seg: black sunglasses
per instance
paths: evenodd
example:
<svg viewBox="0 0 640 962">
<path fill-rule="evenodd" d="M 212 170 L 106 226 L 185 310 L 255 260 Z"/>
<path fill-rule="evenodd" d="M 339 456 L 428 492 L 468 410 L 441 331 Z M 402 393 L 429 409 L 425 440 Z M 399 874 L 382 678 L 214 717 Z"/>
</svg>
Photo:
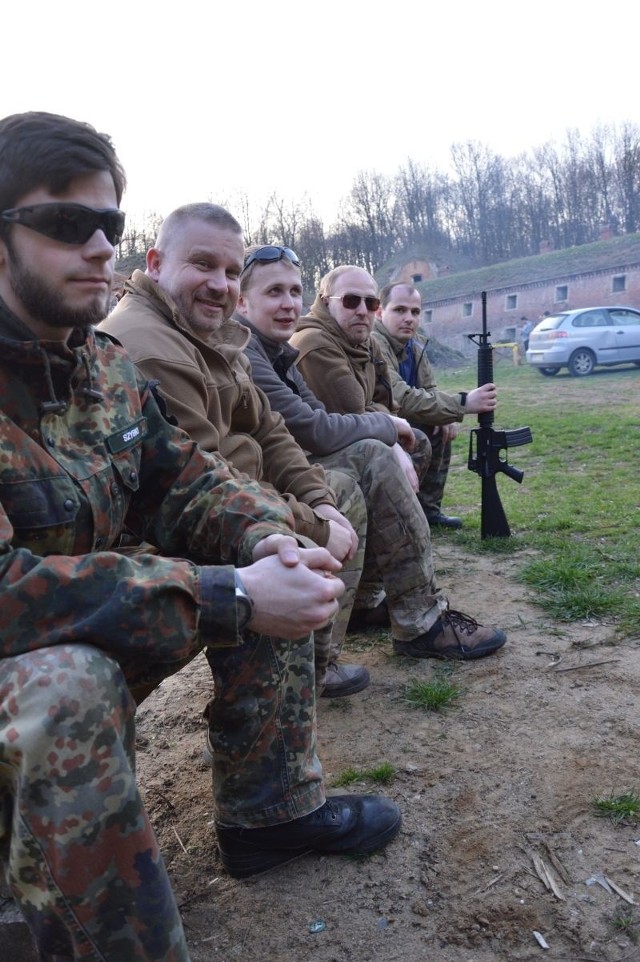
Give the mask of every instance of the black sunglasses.
<svg viewBox="0 0 640 962">
<path fill-rule="evenodd" d="M 342 295 L 329 295 L 329 299 L 339 299 L 347 310 L 354 310 L 358 308 L 363 299 L 368 312 L 373 312 L 377 311 L 381 303 L 380 298 L 373 296 L 363 296 L 350 293 Z"/>
<path fill-rule="evenodd" d="M 92 237 L 96 230 L 102 230 L 107 240 L 112 246 L 116 246 L 122 239 L 125 223 L 125 213 L 118 209 L 96 209 L 73 203 L 48 203 L 5 210 L 0 213 L 0 220 L 11 223 L 18 223 L 56 241 L 68 244 L 84 244 Z"/>
<path fill-rule="evenodd" d="M 299 267 L 300 261 L 294 251 L 287 247 L 269 246 L 264 246 L 249 254 L 245 259 L 242 274 L 253 262 L 264 263 L 271 263 L 279 261 L 286 257 L 294 266 Z"/>
</svg>

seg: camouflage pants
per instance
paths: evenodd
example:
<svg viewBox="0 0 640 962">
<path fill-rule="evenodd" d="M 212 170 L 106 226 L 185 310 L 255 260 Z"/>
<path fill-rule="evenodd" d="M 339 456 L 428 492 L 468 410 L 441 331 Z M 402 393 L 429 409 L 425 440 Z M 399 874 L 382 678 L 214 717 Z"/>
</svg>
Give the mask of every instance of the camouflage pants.
<svg viewBox="0 0 640 962">
<path fill-rule="evenodd" d="M 289 821 L 314 811 L 325 802 L 322 770 L 316 754 L 315 680 L 313 636 L 292 642 L 246 632 L 246 643 L 236 648 L 206 650 L 214 681 L 214 695 L 209 704 L 209 740 L 213 758 L 213 790 L 215 817 L 221 824 L 260 827 Z"/>
<path fill-rule="evenodd" d="M 433 454 L 431 436 L 413 424 L 412 426 L 415 437 L 415 445 L 414 449 L 411 453 L 411 458 L 421 486 L 423 481 L 428 474 L 433 458 Z"/>
<path fill-rule="evenodd" d="M 425 430 L 430 441 L 432 452 L 431 461 L 427 470 L 421 479 L 418 498 L 426 514 L 437 514 L 440 510 L 451 459 L 451 440 L 443 443 L 441 430 L 434 433 L 434 427 L 430 427 Z"/>
<path fill-rule="evenodd" d="M 350 522 L 358 537 L 358 547 L 355 555 L 351 560 L 344 563 L 339 575 L 345 586 L 345 591 L 340 600 L 340 608 L 334 622 L 325 628 L 315 632 L 315 649 L 316 681 L 318 692 L 322 689 L 328 661 L 338 661 L 345 640 L 349 618 L 354 604 L 362 574 L 364 564 L 367 527 L 367 505 L 361 489 L 352 476 L 333 469 L 326 469 L 327 480 L 335 494 L 338 509 Z"/>
<path fill-rule="evenodd" d="M 382 584 L 389 608 L 393 638 L 409 641 L 433 626 L 447 602 L 436 590 L 429 527 L 422 509 L 391 449 L 380 441 L 370 439 L 356 442 L 333 454 L 315 459 L 327 469 L 336 469 L 351 476 L 360 486 L 366 502 L 368 517 L 363 581 L 370 585 L 373 577 Z"/>
<path fill-rule="evenodd" d="M 0 851 L 10 889 L 31 929 L 43 962 L 70 962 L 83 959 L 104 962 L 188 962 L 189 958 L 180 917 L 156 840 L 136 786 L 134 766 L 135 707 L 119 664 L 93 647 L 59 645 L 0 660 Z"/>
</svg>

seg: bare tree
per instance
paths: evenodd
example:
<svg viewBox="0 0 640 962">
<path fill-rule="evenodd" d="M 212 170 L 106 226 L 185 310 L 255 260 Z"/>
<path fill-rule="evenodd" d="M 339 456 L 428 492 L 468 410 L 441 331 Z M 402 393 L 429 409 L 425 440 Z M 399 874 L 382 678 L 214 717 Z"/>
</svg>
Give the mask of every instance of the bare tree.
<svg viewBox="0 0 640 962">
<path fill-rule="evenodd" d="M 353 263 L 375 273 L 400 251 L 427 254 L 434 245 L 464 253 L 482 265 L 537 253 L 546 240 L 557 249 L 596 240 L 603 223 L 630 233 L 640 230 L 640 127 L 627 122 L 618 129 L 599 125 L 587 139 L 574 129 L 568 129 L 560 147 L 550 141 L 510 160 L 473 141 L 451 145 L 452 171 L 444 173 L 409 158 L 391 178 L 374 171 L 359 171 L 331 227 L 327 228 L 306 196 L 302 201 L 287 201 L 273 192 L 261 205 L 244 193 L 232 205 L 242 225 L 246 244 L 278 244 L 293 248 L 300 258 L 305 290 L 309 295 L 325 272 L 341 263 Z M 153 213 L 142 224 L 130 223 L 117 252 L 119 261 L 143 256 L 155 237 L 161 218 Z"/>
<path fill-rule="evenodd" d="M 356 177 L 343 211 L 340 226 L 341 230 L 348 235 L 353 249 L 363 262 L 367 270 L 374 272 L 388 259 L 395 249 L 398 237 L 397 218 L 394 203 L 392 183 L 389 178 L 375 172 L 360 171 Z"/>
<path fill-rule="evenodd" d="M 618 208 L 620 213 L 620 220 L 626 232 L 635 232 L 640 230 L 640 130 L 636 124 L 624 123 L 615 138 L 614 151 L 614 177 Z"/>
<path fill-rule="evenodd" d="M 395 177 L 394 185 L 398 212 L 401 219 L 400 228 L 402 236 L 397 240 L 411 246 L 417 243 L 440 243 L 446 236 L 444 221 L 443 199 L 446 189 L 446 178 L 440 173 L 431 171 L 428 167 L 420 166 L 410 158 Z"/>
</svg>

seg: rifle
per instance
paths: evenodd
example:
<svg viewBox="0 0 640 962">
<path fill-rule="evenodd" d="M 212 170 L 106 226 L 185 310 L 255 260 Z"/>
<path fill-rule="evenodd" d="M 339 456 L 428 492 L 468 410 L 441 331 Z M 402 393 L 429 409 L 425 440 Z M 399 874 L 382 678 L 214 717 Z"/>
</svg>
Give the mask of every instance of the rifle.
<svg viewBox="0 0 640 962">
<path fill-rule="evenodd" d="M 494 415 L 492 411 L 478 414 L 478 428 L 471 429 L 468 462 L 468 469 L 478 474 L 481 479 L 481 538 L 494 537 L 509 537 L 511 533 L 497 487 L 496 474 L 500 471 L 520 484 L 524 476 L 524 472 L 510 465 L 505 457 L 508 448 L 521 446 L 532 442 L 532 435 L 529 427 L 501 431 L 493 429 Z M 466 335 L 478 346 L 478 387 L 493 380 L 493 347 L 490 343 L 487 328 L 486 290 L 482 294 L 482 333 Z M 505 452 L 504 458 L 500 453 Z"/>
</svg>

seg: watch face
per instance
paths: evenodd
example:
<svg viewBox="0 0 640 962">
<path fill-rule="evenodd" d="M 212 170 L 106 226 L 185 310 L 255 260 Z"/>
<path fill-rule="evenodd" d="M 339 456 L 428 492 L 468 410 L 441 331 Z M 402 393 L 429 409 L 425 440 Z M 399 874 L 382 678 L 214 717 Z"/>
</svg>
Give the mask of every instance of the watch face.
<svg viewBox="0 0 640 962">
<path fill-rule="evenodd" d="M 237 617 L 239 630 L 242 631 L 251 619 L 253 612 L 252 604 L 250 598 L 240 587 L 236 587 L 235 595 L 236 597 Z"/>
<path fill-rule="evenodd" d="M 253 602 L 245 587 L 240 574 L 237 568 L 234 573 L 235 581 L 235 586 L 236 608 L 238 628 L 240 632 L 244 630 L 250 621 L 253 614 Z"/>
</svg>

